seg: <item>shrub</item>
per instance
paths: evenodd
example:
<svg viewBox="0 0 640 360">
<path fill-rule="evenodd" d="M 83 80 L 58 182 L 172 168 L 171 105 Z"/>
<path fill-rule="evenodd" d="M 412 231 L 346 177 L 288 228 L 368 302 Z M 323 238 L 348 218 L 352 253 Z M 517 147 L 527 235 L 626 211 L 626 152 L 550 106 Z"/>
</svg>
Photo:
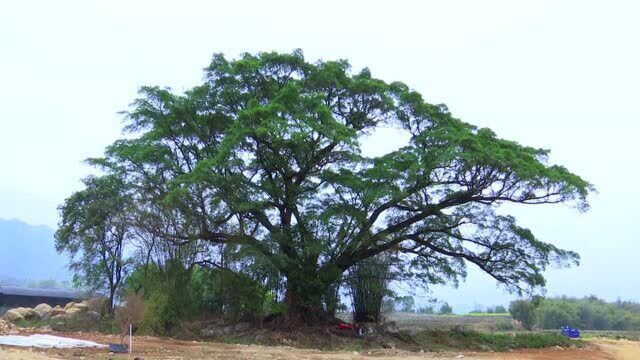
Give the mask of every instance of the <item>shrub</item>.
<svg viewBox="0 0 640 360">
<path fill-rule="evenodd" d="M 536 305 L 533 301 L 527 300 L 518 300 L 510 302 L 509 311 L 512 317 L 516 320 L 520 322 L 525 329 L 531 330 L 535 322 L 536 318 L 535 309 Z"/>
<path fill-rule="evenodd" d="M 580 323 L 580 319 L 578 305 L 564 301 L 557 301 L 549 299 L 545 299 L 535 311 L 536 317 L 536 322 L 542 329 L 558 329 L 565 325 L 568 325 L 572 327 L 579 327 Z"/>
<path fill-rule="evenodd" d="M 139 295 L 133 292 L 131 292 L 126 295 L 124 304 L 117 308 L 115 312 L 114 322 L 120 334 L 126 334 L 129 324 L 133 325 L 136 328 L 140 327 L 142 321 L 145 315 L 145 306 L 143 298 Z"/>
<path fill-rule="evenodd" d="M 500 319 L 495 322 L 494 329 L 498 331 L 511 331 L 515 329 L 515 328 L 512 322 L 507 320 L 501 319 Z"/>
<path fill-rule="evenodd" d="M 329 315 L 334 316 L 336 315 L 337 311 L 342 311 L 346 310 L 346 306 L 340 302 L 340 283 L 336 283 L 331 285 L 330 285 L 326 292 L 322 295 L 322 302 L 324 309 Z"/>
<path fill-rule="evenodd" d="M 145 308 L 140 327 L 141 331 L 148 334 L 161 335 L 170 335 L 179 329 L 183 318 L 180 313 L 181 312 L 176 305 L 172 303 L 168 295 L 160 293 L 153 293 L 145 302 Z"/>
<path fill-rule="evenodd" d="M 489 333 L 479 332 L 467 330 L 461 331 L 428 330 L 417 333 L 415 337 L 416 341 L 421 344 L 427 344 L 430 348 L 441 349 L 454 349 L 483 350 L 506 351 L 511 349 L 524 348 L 541 348 L 555 346 L 560 346 L 564 347 L 573 346 L 583 346 L 583 342 L 570 339 L 563 336 L 558 332 L 550 333 L 539 332 L 535 333 L 519 333 L 515 334 Z"/>
<path fill-rule="evenodd" d="M 349 273 L 347 284 L 348 284 L 353 303 L 353 319 L 357 322 L 381 322 L 381 310 L 383 298 L 389 294 L 388 285 L 391 279 L 390 268 L 390 261 L 389 257 L 377 256 L 365 260 L 353 266 Z"/>
<path fill-rule="evenodd" d="M 106 316 L 109 312 L 109 303 L 107 298 L 103 297 L 95 297 L 97 298 L 92 298 L 87 301 L 88 311 L 93 311 L 100 314 L 102 316 Z"/>
</svg>

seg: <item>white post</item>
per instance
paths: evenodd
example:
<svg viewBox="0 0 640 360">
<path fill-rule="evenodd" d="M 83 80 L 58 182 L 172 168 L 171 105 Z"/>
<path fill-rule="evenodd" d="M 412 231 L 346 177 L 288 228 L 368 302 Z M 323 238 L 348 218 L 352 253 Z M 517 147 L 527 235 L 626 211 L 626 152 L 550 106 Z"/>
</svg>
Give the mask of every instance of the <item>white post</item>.
<svg viewBox="0 0 640 360">
<path fill-rule="evenodd" d="M 130 324 L 129 329 L 129 354 L 133 353 L 132 352 L 132 324 Z"/>
</svg>

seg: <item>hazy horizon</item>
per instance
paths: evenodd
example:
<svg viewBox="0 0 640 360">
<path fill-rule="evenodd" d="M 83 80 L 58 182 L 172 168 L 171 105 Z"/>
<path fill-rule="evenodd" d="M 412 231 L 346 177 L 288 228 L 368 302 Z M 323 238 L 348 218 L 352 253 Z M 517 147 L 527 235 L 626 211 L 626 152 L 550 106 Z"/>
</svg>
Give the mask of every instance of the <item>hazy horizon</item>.
<svg viewBox="0 0 640 360">
<path fill-rule="evenodd" d="M 597 2 L 581 1 L 518 3 L 506 1 L 472 2 L 364 2 L 342 3 L 331 1 L 311 4 L 308 11 L 292 2 L 223 4 L 189 1 L 179 3 L 142 1 L 132 3 L 116 1 L 106 4 L 77 1 L 56 2 L 30 1 L 6 4 L 0 18 L 0 40 L 3 50 L 0 94 L 4 106 L 0 107 L 0 161 L 4 170 L 0 180 L 0 217 L 56 228 L 58 204 L 81 187 L 80 179 L 93 171 L 81 161 L 87 157 L 100 156 L 105 147 L 121 136 L 121 118 L 116 112 L 127 109 L 141 85 L 169 86 L 181 92 L 199 83 L 213 53 L 220 52 L 233 59 L 243 52 L 303 50 L 308 60 L 348 58 L 355 71 L 368 66 L 374 76 L 387 81 L 402 81 L 423 94 L 428 103 L 446 103 L 454 116 L 472 124 L 493 129 L 500 137 L 551 150 L 551 162 L 560 164 L 594 184 L 599 193 L 590 196 L 591 210 L 585 214 L 564 206 L 510 206 L 508 210 L 540 239 L 579 253 L 582 258 L 580 267 L 547 271 L 548 295 L 582 296 L 592 294 L 611 301 L 618 298 L 640 301 L 640 278 L 629 275 L 637 266 L 640 243 L 637 235 L 639 191 L 631 181 L 640 177 L 636 139 L 640 126 L 640 111 L 636 105 L 640 84 L 640 49 L 638 45 L 640 4 L 630 1 Z M 432 295 L 453 304 L 505 304 L 515 297 L 500 290 L 492 279 L 469 266 L 469 279 L 457 289 L 435 286 Z M 388 129 L 373 135 L 363 150 L 384 153 L 405 141 Z M 0 237 L 1 247 L 11 246 L 5 238 Z"/>
</svg>

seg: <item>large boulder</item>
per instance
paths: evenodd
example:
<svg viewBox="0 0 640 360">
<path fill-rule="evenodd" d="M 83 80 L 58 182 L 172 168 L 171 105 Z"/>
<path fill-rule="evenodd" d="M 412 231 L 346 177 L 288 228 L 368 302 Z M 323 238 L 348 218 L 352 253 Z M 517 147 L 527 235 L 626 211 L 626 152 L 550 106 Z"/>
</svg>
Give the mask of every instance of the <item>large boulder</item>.
<svg viewBox="0 0 640 360">
<path fill-rule="evenodd" d="M 66 314 L 68 315 L 72 315 L 76 314 L 88 312 L 86 307 L 79 307 L 75 306 L 66 310 Z"/>
<path fill-rule="evenodd" d="M 12 309 L 17 312 L 26 320 L 37 320 L 40 318 L 40 314 L 35 310 L 31 308 L 19 307 L 19 308 Z"/>
<path fill-rule="evenodd" d="M 69 302 L 71 303 L 67 303 L 64 308 L 65 310 L 69 310 L 68 309 L 73 307 L 77 304 L 74 302 Z"/>
<path fill-rule="evenodd" d="M 23 321 L 25 320 L 24 316 L 16 309 L 10 309 L 4 314 L 3 319 L 7 322 L 14 323 L 18 322 Z"/>
<path fill-rule="evenodd" d="M 52 308 L 51 306 L 45 303 L 43 303 L 38 305 L 33 309 L 39 313 L 40 317 L 44 319 L 49 317 L 49 313 L 51 312 Z"/>
<path fill-rule="evenodd" d="M 80 303 L 76 303 L 72 308 L 79 309 L 79 310 L 84 312 L 89 310 L 88 303 L 85 301 L 84 301 Z"/>
<path fill-rule="evenodd" d="M 52 308 L 50 312 L 49 313 L 49 318 L 51 318 L 58 315 L 66 315 L 66 310 L 60 307 L 61 306 L 57 306 L 53 308 Z"/>
</svg>

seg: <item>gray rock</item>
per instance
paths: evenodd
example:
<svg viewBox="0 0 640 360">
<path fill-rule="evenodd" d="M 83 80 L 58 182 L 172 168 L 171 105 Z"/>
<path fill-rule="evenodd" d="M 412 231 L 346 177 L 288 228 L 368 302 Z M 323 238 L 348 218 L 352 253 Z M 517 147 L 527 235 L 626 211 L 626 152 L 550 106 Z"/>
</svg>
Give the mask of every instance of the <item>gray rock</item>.
<svg viewBox="0 0 640 360">
<path fill-rule="evenodd" d="M 45 303 L 43 303 L 38 305 L 33 309 L 38 312 L 41 318 L 49 317 L 49 313 L 51 312 L 52 308 L 51 306 Z"/>
<path fill-rule="evenodd" d="M 48 315 L 48 318 L 51 318 L 58 315 L 66 315 L 66 310 L 60 307 L 56 307 L 52 309 L 51 310 Z"/>
<path fill-rule="evenodd" d="M 222 335 L 224 333 L 223 332 L 220 328 L 214 327 L 214 328 L 201 329 L 201 336 L 206 337 L 218 337 Z"/>
<path fill-rule="evenodd" d="M 24 316 L 18 311 L 15 309 L 10 309 L 4 314 L 3 318 L 5 321 L 13 323 L 25 320 Z"/>
<path fill-rule="evenodd" d="M 248 330 L 252 328 L 253 326 L 254 325 L 249 322 L 240 322 L 235 325 L 235 327 L 234 331 L 243 332 Z"/>
<path fill-rule="evenodd" d="M 18 308 L 12 309 L 16 311 L 23 316 L 25 320 L 36 320 L 40 318 L 40 314 L 35 310 L 31 308 L 20 307 Z"/>
</svg>

